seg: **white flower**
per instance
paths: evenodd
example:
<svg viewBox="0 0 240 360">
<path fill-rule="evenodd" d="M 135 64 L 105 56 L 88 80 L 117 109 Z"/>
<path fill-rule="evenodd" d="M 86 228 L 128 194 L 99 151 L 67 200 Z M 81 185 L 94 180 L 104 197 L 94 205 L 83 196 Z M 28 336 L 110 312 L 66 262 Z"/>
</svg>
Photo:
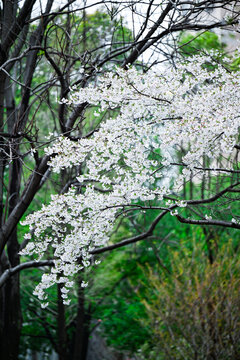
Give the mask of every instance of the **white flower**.
<svg viewBox="0 0 240 360">
<path fill-rule="evenodd" d="M 72 90 L 69 100 L 61 99 L 65 103 L 77 104 L 87 102 L 98 109 L 94 116 L 109 108 L 117 109 L 116 116 L 105 119 L 91 137 L 81 139 L 77 142 L 63 136 L 56 140 L 53 145 L 45 150 L 48 155 L 53 155 L 49 163 L 53 170 L 58 173 L 63 169 L 84 165 L 84 173 L 76 179 L 85 190 L 81 193 L 72 187 L 66 194 L 52 196 L 51 202 L 40 210 L 28 216 L 22 224 L 27 225 L 34 231 L 34 242 L 28 244 L 21 254 L 35 254 L 40 259 L 50 247 L 54 255 L 55 266 L 50 273 L 43 276 L 41 282 L 35 289 L 35 293 L 41 300 L 45 300 L 47 289 L 61 279 L 63 297 L 67 298 L 68 289 L 73 285 L 73 278 L 78 272 L 94 263 L 91 253 L 95 249 L 107 244 L 115 227 L 116 219 L 121 213 L 126 214 L 126 210 L 138 205 L 139 201 L 150 204 L 158 202 L 160 207 L 171 206 L 175 202 L 169 201 L 165 202 L 164 197 L 174 192 L 177 206 L 184 207 L 188 204 L 182 197 L 184 183 L 203 175 L 201 167 L 203 156 L 214 169 L 221 154 L 232 156 L 238 137 L 240 124 L 239 119 L 240 72 L 230 73 L 220 66 L 211 72 L 201 66 L 204 58 L 199 62 L 197 58 L 187 64 L 179 65 L 177 70 L 165 69 L 156 73 L 152 70 L 143 74 L 133 68 L 126 70 L 116 68 L 117 73 L 109 72 L 98 80 L 98 87 L 92 84 L 80 90 Z M 178 151 L 182 146 L 186 150 L 182 157 Z M 195 75 L 186 77 L 183 83 L 182 73 Z M 179 212 L 172 208 L 171 215 L 176 216 Z M 27 234 L 24 239 L 31 240 L 31 235 Z M 87 286 L 87 282 L 83 281 L 82 287 Z M 205 219 L 210 220 L 211 216 L 206 215 Z M 70 302 L 65 299 L 65 304 Z"/>
<path fill-rule="evenodd" d="M 84 288 L 88 286 L 88 282 L 82 281 L 81 286 L 82 287 Z"/>
</svg>

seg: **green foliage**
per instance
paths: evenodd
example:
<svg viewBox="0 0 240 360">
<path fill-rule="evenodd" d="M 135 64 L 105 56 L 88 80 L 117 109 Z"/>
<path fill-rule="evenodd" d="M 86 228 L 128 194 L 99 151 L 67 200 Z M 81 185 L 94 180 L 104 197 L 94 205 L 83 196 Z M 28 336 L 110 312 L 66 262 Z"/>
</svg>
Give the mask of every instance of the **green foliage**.
<svg viewBox="0 0 240 360">
<path fill-rule="evenodd" d="M 235 57 L 231 63 L 230 66 L 230 70 L 235 71 L 239 71 L 240 69 L 240 59 L 239 57 Z"/>
<path fill-rule="evenodd" d="M 90 281 L 90 285 L 86 290 L 86 298 L 88 302 L 91 302 L 93 311 L 93 318 L 98 319 L 101 333 L 107 339 L 107 344 L 115 348 L 119 351 L 125 351 L 133 353 L 139 348 L 146 338 L 149 338 L 149 330 L 144 326 L 139 325 L 139 317 L 144 317 L 144 307 L 140 301 L 137 294 L 135 294 L 133 288 L 138 281 L 140 281 L 141 271 L 136 265 L 138 257 L 131 249 L 124 249 L 108 255 L 104 261 L 92 273 L 93 281 Z"/>
<path fill-rule="evenodd" d="M 195 55 L 202 51 L 209 52 L 207 51 L 217 50 L 222 53 L 226 47 L 226 44 L 222 43 L 219 39 L 219 38 L 214 32 L 206 31 L 202 33 L 193 34 L 185 31 L 181 34 L 181 36 L 179 41 L 180 53 L 185 56 L 190 56 Z"/>
<path fill-rule="evenodd" d="M 199 339 L 198 330 L 201 331 L 201 318 L 197 326 L 194 310 L 197 305 L 198 297 L 201 297 L 203 311 L 207 311 L 207 299 L 216 299 L 216 308 L 220 308 L 226 318 L 230 313 L 224 310 L 232 297 L 237 296 L 236 288 L 239 284 L 236 271 L 239 265 L 238 237 L 235 231 L 231 231 L 214 228 L 193 227 L 183 224 L 179 224 L 174 217 L 168 216 L 158 226 L 154 237 L 126 248 L 116 250 L 107 256 L 100 266 L 96 268 L 93 275 L 94 279 L 91 289 L 87 288 L 88 300 L 91 300 L 94 308 L 93 317 L 101 320 L 99 327 L 108 344 L 123 352 L 134 354 L 139 359 L 184 359 L 182 352 L 191 354 L 186 359 L 194 358 L 191 346 L 186 341 L 181 331 L 185 327 L 191 337 L 192 333 Z M 121 238 L 132 236 L 140 231 L 135 224 L 146 229 L 156 216 L 157 211 L 152 210 L 135 216 L 133 211 L 132 222 L 126 219 L 120 225 Z M 232 305 L 231 311 L 235 314 L 239 311 L 236 297 Z M 179 341 L 176 346 L 171 341 L 172 332 Z M 170 324 L 164 322 L 168 314 L 177 318 L 171 318 Z M 205 328 L 209 326 L 205 315 L 203 320 Z M 163 342 L 169 344 L 170 349 L 164 350 Z M 206 359 L 204 354 L 195 359 Z M 221 300 L 225 297 L 226 302 L 222 305 Z M 228 282 L 233 272 L 235 277 Z M 222 292 L 222 283 L 227 285 Z M 118 237 L 114 240 L 121 241 L 118 231 Z M 210 291 L 213 285 L 214 289 L 213 295 Z M 198 346 L 201 348 L 201 340 Z M 186 346 L 184 350 L 180 347 Z"/>
<path fill-rule="evenodd" d="M 212 58 L 211 65 L 210 62 L 206 64 L 206 67 L 210 69 L 214 69 L 217 65 L 219 63 L 223 64 L 229 71 L 239 71 L 240 67 L 240 59 L 233 54 L 227 53 L 227 44 L 221 41 L 221 40 L 216 33 L 210 31 L 206 31 L 197 33 L 187 32 L 189 31 L 183 31 L 180 37 L 179 42 L 179 50 L 181 55 L 186 58 L 196 55 L 200 53 L 206 54 L 210 53 Z M 234 34 L 230 34 L 229 37 L 235 38 Z"/>
<path fill-rule="evenodd" d="M 226 359 L 237 358 L 240 354 L 239 337 L 240 315 L 240 299 L 239 290 L 240 282 L 238 269 L 240 264 L 239 255 L 239 250 L 235 248 L 231 239 L 219 248 L 214 263 L 209 262 L 209 258 L 204 255 L 204 244 L 196 239 L 190 251 L 185 241 L 181 241 L 181 251 L 171 251 L 171 275 L 163 271 L 155 271 L 149 267 L 146 273 L 148 280 L 146 291 L 147 295 L 142 301 L 149 316 L 148 326 L 152 329 L 152 338 L 155 345 L 154 355 L 148 356 L 153 351 L 145 344 L 142 349 L 144 359 L 170 359 Z"/>
<path fill-rule="evenodd" d="M 98 48 L 101 54 L 101 47 L 103 48 L 102 51 L 105 52 L 107 43 L 113 48 L 118 48 L 120 43 L 124 44 L 127 43 L 133 39 L 131 30 L 124 26 L 123 22 L 123 18 L 117 19 L 111 19 L 110 15 L 104 12 L 96 11 L 95 13 L 87 15 L 85 21 L 80 20 L 79 25 L 79 33 L 83 35 L 85 32 L 86 36 L 86 45 L 89 51 L 93 49 Z"/>
<path fill-rule="evenodd" d="M 99 327 L 108 344 L 120 351 L 132 354 L 136 354 L 146 341 L 152 345 L 152 331 L 148 321 L 148 315 L 142 300 L 146 295 L 145 285 L 149 282 L 144 270 L 149 266 L 155 268 L 159 266 L 156 254 L 161 249 L 159 255 L 162 263 L 165 267 L 169 267 L 169 253 L 172 248 L 178 247 L 176 233 L 172 232 L 170 237 L 161 242 L 168 234 L 170 229 L 176 221 L 174 217 L 171 217 L 159 225 L 156 237 L 115 251 L 108 254 L 102 262 L 90 275 L 93 279 L 86 291 L 87 301 L 92 302 L 93 313 L 93 317 L 100 320 Z M 140 226 L 148 227 L 158 212 L 153 210 L 140 215 L 132 216 L 133 224 L 126 217 L 118 226 L 117 231 L 113 238 L 113 242 L 135 235 L 138 231 L 134 225 L 135 221 Z M 181 232 L 187 233 L 181 229 Z"/>
<path fill-rule="evenodd" d="M 22 314 L 23 318 L 23 326 L 21 334 L 20 351 L 20 355 L 19 359 L 26 359 L 27 353 L 27 349 L 35 351 L 40 351 L 49 356 L 52 350 L 52 344 L 50 338 L 46 332 L 47 328 L 52 335 L 54 339 L 56 335 L 56 329 L 52 320 L 52 309 L 46 311 L 42 311 L 39 300 L 34 297 L 32 293 L 34 289 L 33 284 L 37 284 L 41 275 L 41 271 L 37 269 L 32 270 L 22 274 L 22 278 L 24 285 L 21 289 Z M 53 297 L 54 299 L 54 293 L 52 292 Z"/>
<path fill-rule="evenodd" d="M 138 318 L 141 313 L 141 319 L 144 314 L 144 306 L 140 303 L 138 298 L 131 296 L 131 299 L 128 301 L 119 294 L 118 297 L 116 292 L 114 306 L 110 306 L 107 304 L 101 308 L 100 315 L 102 312 L 101 320 L 104 327 L 104 332 L 107 339 L 107 343 L 112 346 L 119 350 L 126 350 L 132 353 L 136 352 L 143 342 L 145 340 L 149 338 L 149 329 L 144 326 L 139 324 Z"/>
</svg>

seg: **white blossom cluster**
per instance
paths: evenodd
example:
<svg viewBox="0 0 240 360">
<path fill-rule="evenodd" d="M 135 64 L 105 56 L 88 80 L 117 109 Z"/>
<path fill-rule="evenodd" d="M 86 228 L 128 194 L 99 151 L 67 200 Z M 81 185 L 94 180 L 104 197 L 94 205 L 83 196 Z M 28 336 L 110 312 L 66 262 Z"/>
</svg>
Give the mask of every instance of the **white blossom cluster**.
<svg viewBox="0 0 240 360">
<path fill-rule="evenodd" d="M 141 200 L 146 201 L 156 200 L 164 202 L 163 197 L 173 190 L 177 193 L 181 188 L 183 181 L 194 175 L 202 164 L 201 159 L 204 154 L 213 164 L 220 154 L 230 155 L 237 143 L 240 123 L 239 110 L 240 88 L 239 84 L 240 77 L 239 73 L 231 73 L 219 66 L 212 71 L 201 65 L 209 59 L 196 58 L 187 64 L 179 65 L 177 70 L 169 69 L 156 72 L 151 70 L 143 74 L 133 68 L 127 70 L 119 69 L 107 74 L 98 80 L 98 86 L 91 85 L 79 91 L 73 91 L 69 102 L 76 104 L 86 102 L 99 107 L 96 116 L 107 109 L 114 109 L 118 115 L 108 118 L 92 136 L 75 142 L 63 137 L 45 151 L 52 157 L 50 163 L 54 171 L 58 172 L 63 169 L 84 163 L 85 173 L 77 178 L 82 188 L 81 194 L 73 188 L 64 195 L 53 196 L 51 203 L 29 216 L 24 223 L 35 229 L 34 234 L 35 240 L 27 245 L 22 254 L 36 254 L 41 258 L 47 250 L 52 252 L 55 264 L 50 273 L 44 275 L 35 292 L 42 301 L 46 299 L 45 290 L 56 282 L 64 283 L 62 292 L 64 300 L 68 303 L 67 290 L 72 284 L 69 279 L 83 267 L 89 266 L 92 260 L 91 252 L 96 248 L 107 244 L 117 216 L 120 210 Z M 183 145 L 187 150 L 180 160 L 184 167 L 177 177 L 172 176 L 171 169 L 174 163 L 179 163 L 178 151 Z M 184 200 L 179 200 L 178 207 L 186 207 Z M 169 181 L 163 181 L 169 176 Z M 171 215 L 177 215 L 176 210 Z"/>
</svg>

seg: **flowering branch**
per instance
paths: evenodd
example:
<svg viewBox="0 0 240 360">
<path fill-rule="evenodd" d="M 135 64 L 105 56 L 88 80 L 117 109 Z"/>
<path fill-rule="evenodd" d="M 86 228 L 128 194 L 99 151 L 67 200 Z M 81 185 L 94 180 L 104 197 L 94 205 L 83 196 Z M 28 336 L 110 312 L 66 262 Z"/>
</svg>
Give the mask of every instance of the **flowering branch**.
<svg viewBox="0 0 240 360">
<path fill-rule="evenodd" d="M 58 282 L 65 284 L 62 288 L 64 301 L 68 303 L 67 293 L 73 282 L 68 280 L 85 267 L 90 266 L 93 261 L 93 255 L 112 250 L 150 237 L 160 220 L 169 212 L 181 222 L 197 225 L 219 225 L 236 229 L 240 229 L 237 213 L 232 220 L 213 219 L 207 214 L 201 220 L 189 219 L 177 213 L 179 208 L 213 203 L 229 192 L 236 191 L 239 184 L 237 180 L 238 168 L 234 164 L 239 132 L 239 92 L 240 74 L 230 73 L 220 66 L 209 72 L 205 65 L 208 59 L 196 57 L 189 64 L 179 64 L 177 70 L 169 69 L 156 73 L 152 70 L 143 75 L 133 68 L 127 70 L 117 69 L 98 79 L 98 87 L 94 83 L 78 91 L 73 91 L 67 100 L 62 99 L 62 103 L 76 105 L 88 103 L 98 109 L 95 113 L 96 118 L 108 109 L 114 109 L 116 115 L 102 122 L 98 130 L 87 137 L 75 141 L 63 136 L 45 151 L 51 160 L 49 164 L 55 172 L 84 164 L 84 173 L 76 178 L 76 188 L 72 187 L 66 193 L 52 196 L 52 202 L 28 217 L 23 223 L 30 226 L 30 233 L 25 235 L 25 240 L 30 240 L 33 229 L 35 240 L 28 243 L 21 253 L 30 255 L 37 254 L 40 261 L 48 248 L 52 249 L 54 265 L 49 274 L 44 274 L 35 292 L 42 301 L 46 299 L 45 289 Z M 112 232 L 116 225 L 116 221 L 126 208 L 133 211 L 142 211 L 155 208 L 162 209 L 147 231 L 116 244 L 108 245 Z M 206 199 L 189 199 L 182 197 L 182 190 L 185 182 L 194 179 L 197 183 L 200 176 L 210 176 L 223 174 L 224 179 L 228 179 L 227 186 Z M 208 166 L 203 165 L 202 158 L 207 159 Z M 224 168 L 220 161 L 224 157 Z M 179 154 L 181 148 L 186 149 Z"/>
</svg>

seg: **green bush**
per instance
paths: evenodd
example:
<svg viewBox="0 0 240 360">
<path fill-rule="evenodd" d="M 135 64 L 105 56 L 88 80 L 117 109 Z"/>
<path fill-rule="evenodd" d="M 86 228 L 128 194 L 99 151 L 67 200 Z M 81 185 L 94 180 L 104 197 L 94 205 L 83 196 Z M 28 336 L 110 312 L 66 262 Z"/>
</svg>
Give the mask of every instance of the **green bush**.
<svg viewBox="0 0 240 360">
<path fill-rule="evenodd" d="M 142 301 L 148 314 L 149 324 L 152 330 L 154 349 L 150 349 L 146 343 L 142 348 L 142 359 L 167 359 L 206 360 L 210 359 L 223 360 L 240 358 L 240 283 L 239 271 L 240 263 L 239 251 L 235 251 L 231 240 L 218 250 L 215 260 L 212 265 L 206 256 L 202 244 L 195 243 L 191 251 L 183 244 L 181 251 L 173 251 L 171 255 L 171 275 L 164 271 L 155 273 L 150 267 L 147 272 L 148 284 L 146 296 Z"/>
</svg>

